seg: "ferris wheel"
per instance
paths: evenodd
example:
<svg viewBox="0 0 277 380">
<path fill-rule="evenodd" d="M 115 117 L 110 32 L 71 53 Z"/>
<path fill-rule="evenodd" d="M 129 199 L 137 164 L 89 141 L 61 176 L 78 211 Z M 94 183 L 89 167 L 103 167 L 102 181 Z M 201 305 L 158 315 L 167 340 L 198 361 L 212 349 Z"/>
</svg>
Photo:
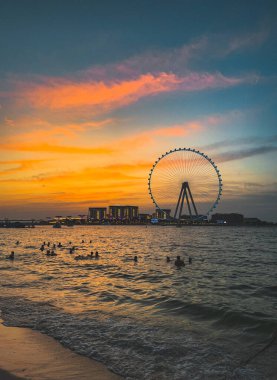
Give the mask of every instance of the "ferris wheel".
<svg viewBox="0 0 277 380">
<path fill-rule="evenodd" d="M 189 148 L 178 148 L 165 153 L 155 161 L 150 171 L 148 179 L 148 185 L 149 193 L 153 202 L 157 209 L 164 213 L 169 214 L 172 210 L 175 220 L 185 219 L 196 220 L 206 218 L 216 207 L 221 197 L 223 184 L 221 175 L 217 166 L 207 155 L 195 149 Z"/>
</svg>

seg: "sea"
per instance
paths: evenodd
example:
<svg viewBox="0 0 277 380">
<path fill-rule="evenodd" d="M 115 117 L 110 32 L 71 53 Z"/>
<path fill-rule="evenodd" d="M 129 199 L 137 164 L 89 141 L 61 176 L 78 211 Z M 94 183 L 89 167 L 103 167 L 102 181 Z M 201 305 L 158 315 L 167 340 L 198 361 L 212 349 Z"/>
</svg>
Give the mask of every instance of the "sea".
<svg viewBox="0 0 277 380">
<path fill-rule="evenodd" d="M 49 335 L 77 353 L 98 360 L 125 379 L 173 380 L 196 379 L 273 379 L 277 365 L 277 228 L 271 227 L 187 226 L 178 229 L 174 226 L 99 226 L 64 227 L 57 229 L 50 226 L 16 229 L 0 229 L 0 303 L 1 317 L 6 325 L 28 327 Z M 95 251 L 99 251 L 99 258 L 75 260 L 78 255 L 85 256 Z M 178 254 L 187 265 L 178 269 L 173 263 Z M 5 258 L 12 251 L 16 252 L 14 262 Z M 52 248 L 58 256 L 46 256 L 46 250 Z M 50 248 L 40 249 L 43 242 L 50 243 Z M 71 246 L 75 246 L 74 253 L 69 254 Z M 138 256 L 138 261 L 134 263 L 134 256 Z"/>
</svg>

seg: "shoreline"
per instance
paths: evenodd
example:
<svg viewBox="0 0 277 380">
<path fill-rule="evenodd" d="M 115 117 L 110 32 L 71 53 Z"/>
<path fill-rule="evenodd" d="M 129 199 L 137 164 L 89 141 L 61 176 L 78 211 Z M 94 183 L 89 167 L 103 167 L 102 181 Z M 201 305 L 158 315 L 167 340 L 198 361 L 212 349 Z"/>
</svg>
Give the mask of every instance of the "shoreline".
<svg viewBox="0 0 277 380">
<path fill-rule="evenodd" d="M 16 376 L 2 369 L 0 369 L 0 379 L 3 380 L 23 380 L 25 379 Z"/>
<path fill-rule="evenodd" d="M 78 354 L 63 346 L 53 338 L 32 329 L 19 327 L 8 327 L 4 325 L 2 320 L 0 320 L 0 378 L 4 380 L 21 380 L 25 379 L 34 380 L 52 380 L 56 379 L 63 380 L 72 380 L 76 379 L 85 380 L 119 380 L 123 378 L 113 373 L 102 364 L 94 360 Z"/>
<path fill-rule="evenodd" d="M 204 224 L 198 223 L 185 223 L 181 224 L 163 223 L 143 223 L 139 224 L 133 223 L 118 223 L 100 224 L 102 223 L 96 224 L 92 224 L 72 225 L 71 228 L 78 227 L 156 227 L 178 227 L 176 228 L 183 227 L 214 227 L 227 228 L 231 227 L 244 228 L 242 227 L 251 228 L 266 228 L 277 227 L 277 223 L 271 222 L 264 222 L 266 223 L 254 224 L 230 224 L 202 223 Z M 13 229 L 11 230 L 18 229 L 20 230 L 25 229 L 30 229 L 38 227 L 46 227 L 53 228 L 53 225 L 45 224 L 35 224 L 32 226 L 27 225 L 20 227 L 12 226 L 4 226 L 0 224 L 0 229 Z M 58 229 L 67 229 L 69 226 L 63 225 Z"/>
</svg>

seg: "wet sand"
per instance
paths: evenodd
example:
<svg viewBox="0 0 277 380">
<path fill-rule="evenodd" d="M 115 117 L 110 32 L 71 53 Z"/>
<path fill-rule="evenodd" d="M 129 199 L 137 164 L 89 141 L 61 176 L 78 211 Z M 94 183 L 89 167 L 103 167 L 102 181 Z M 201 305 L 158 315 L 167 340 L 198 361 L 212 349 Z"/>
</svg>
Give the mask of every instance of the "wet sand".
<svg viewBox="0 0 277 380">
<path fill-rule="evenodd" d="M 27 328 L 5 327 L 0 320 L 0 379 L 3 380 L 29 379 L 34 380 L 52 380 L 56 379 L 63 380 L 74 380 L 78 379 L 83 380 L 118 380 L 122 378 L 111 372 L 103 365 L 98 362 L 77 354 L 65 348 L 59 343 L 52 338 L 33 330 Z"/>
<path fill-rule="evenodd" d="M 20 379 L 22 380 L 22 378 L 17 377 L 8 372 L 1 369 L 0 370 L 0 379 L 3 380 L 20 380 Z"/>
</svg>

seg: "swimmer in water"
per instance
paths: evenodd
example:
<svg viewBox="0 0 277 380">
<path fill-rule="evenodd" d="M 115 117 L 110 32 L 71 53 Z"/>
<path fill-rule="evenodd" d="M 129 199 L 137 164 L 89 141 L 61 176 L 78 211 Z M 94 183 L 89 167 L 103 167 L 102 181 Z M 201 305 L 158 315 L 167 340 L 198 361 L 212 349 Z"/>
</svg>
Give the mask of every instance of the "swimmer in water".
<svg viewBox="0 0 277 380">
<path fill-rule="evenodd" d="M 138 262 L 138 257 L 136 256 L 134 256 L 134 262 Z"/>
<path fill-rule="evenodd" d="M 180 259 L 180 255 L 179 257 L 178 255 L 175 261 L 175 266 L 179 268 L 185 266 L 185 265 L 184 261 Z"/>
<path fill-rule="evenodd" d="M 166 262 L 170 262 L 170 257 L 168 255 L 166 258 Z"/>
<path fill-rule="evenodd" d="M 14 251 L 11 251 L 11 254 L 6 258 L 13 261 L 15 257 L 13 256 L 15 255 Z"/>
</svg>

